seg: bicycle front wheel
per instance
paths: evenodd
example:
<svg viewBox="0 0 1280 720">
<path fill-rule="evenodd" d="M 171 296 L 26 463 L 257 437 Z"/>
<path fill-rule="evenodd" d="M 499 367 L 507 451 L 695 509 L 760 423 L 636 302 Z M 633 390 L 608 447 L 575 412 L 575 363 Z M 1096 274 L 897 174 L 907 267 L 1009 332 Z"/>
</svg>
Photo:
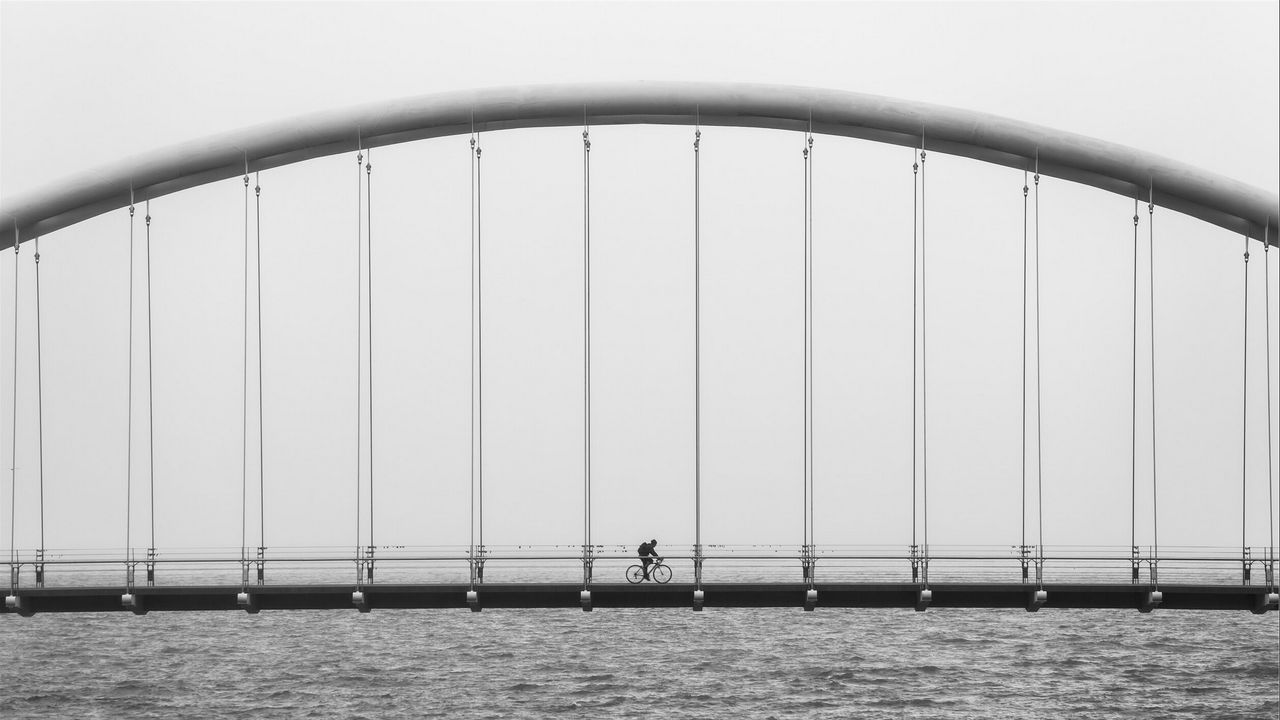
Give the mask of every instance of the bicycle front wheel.
<svg viewBox="0 0 1280 720">
<path fill-rule="evenodd" d="M 627 569 L 626 577 L 629 583 L 636 584 L 643 582 L 644 578 L 644 568 L 640 565 L 632 565 Z"/>
<path fill-rule="evenodd" d="M 665 565 L 655 565 L 651 570 L 650 575 L 652 579 L 661 584 L 667 583 L 671 578 L 672 574 L 670 568 Z"/>
</svg>

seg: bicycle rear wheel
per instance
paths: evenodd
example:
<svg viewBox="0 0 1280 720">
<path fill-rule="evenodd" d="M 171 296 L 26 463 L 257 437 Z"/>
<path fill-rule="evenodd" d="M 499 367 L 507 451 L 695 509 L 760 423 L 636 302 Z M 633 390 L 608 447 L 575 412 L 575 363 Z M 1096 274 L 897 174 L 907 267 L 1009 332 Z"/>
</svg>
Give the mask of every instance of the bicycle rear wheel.
<svg viewBox="0 0 1280 720">
<path fill-rule="evenodd" d="M 627 569 L 626 577 L 629 583 L 636 584 L 641 583 L 644 579 L 644 568 L 640 565 L 632 565 Z"/>
<path fill-rule="evenodd" d="M 667 583 L 671 578 L 672 574 L 670 568 L 665 565 L 655 565 L 651 570 L 650 575 L 652 579 L 661 584 Z"/>
</svg>

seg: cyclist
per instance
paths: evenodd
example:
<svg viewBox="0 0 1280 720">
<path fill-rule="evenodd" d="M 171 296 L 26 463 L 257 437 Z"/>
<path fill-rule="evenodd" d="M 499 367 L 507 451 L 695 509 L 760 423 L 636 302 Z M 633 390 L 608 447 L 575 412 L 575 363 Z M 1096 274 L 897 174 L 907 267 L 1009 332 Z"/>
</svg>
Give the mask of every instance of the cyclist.
<svg viewBox="0 0 1280 720">
<path fill-rule="evenodd" d="M 658 556 L 655 549 L 657 544 L 656 539 L 651 539 L 649 542 L 643 543 L 638 547 L 638 553 L 643 566 L 644 580 L 649 580 L 649 567 L 654 562 L 653 558 L 657 558 L 660 562 L 662 558 Z"/>
</svg>

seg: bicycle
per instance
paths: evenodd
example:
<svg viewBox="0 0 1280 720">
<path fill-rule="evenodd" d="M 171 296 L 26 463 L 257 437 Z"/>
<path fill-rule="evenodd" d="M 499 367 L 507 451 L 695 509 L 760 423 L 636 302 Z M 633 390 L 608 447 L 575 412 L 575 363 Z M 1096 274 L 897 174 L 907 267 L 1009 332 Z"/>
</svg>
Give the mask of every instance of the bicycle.
<svg viewBox="0 0 1280 720">
<path fill-rule="evenodd" d="M 662 558 L 656 558 L 649 568 L 649 578 L 660 584 L 666 584 L 671 578 L 672 574 L 669 566 L 665 565 Z M 636 564 L 629 567 L 627 570 L 626 576 L 629 583 L 636 584 L 643 582 L 645 578 L 644 567 L 642 564 Z"/>
</svg>

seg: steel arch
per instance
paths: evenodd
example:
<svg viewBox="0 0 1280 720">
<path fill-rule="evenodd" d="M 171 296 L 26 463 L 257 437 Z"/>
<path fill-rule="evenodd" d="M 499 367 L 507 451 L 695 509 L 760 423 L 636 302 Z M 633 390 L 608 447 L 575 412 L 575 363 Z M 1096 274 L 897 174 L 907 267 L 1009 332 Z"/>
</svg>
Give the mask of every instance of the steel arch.
<svg viewBox="0 0 1280 720">
<path fill-rule="evenodd" d="M 12 246 L 16 236 L 26 240 L 129 205 L 131 196 L 138 202 L 243 174 L 335 154 L 429 138 L 505 129 L 611 124 L 669 124 L 752 127 L 814 132 L 922 148 L 1018 169 L 1038 168 L 1041 174 L 1099 188 L 1175 210 L 1240 234 L 1280 243 L 1277 232 L 1280 200 L 1266 191 L 1159 156 L 1096 139 L 987 114 L 922 103 L 842 91 L 770 85 L 651 82 L 512 87 L 434 94 L 382 102 L 256 126 L 166 148 L 76 176 L 8 201 L 0 209 L 0 249 Z"/>
</svg>

